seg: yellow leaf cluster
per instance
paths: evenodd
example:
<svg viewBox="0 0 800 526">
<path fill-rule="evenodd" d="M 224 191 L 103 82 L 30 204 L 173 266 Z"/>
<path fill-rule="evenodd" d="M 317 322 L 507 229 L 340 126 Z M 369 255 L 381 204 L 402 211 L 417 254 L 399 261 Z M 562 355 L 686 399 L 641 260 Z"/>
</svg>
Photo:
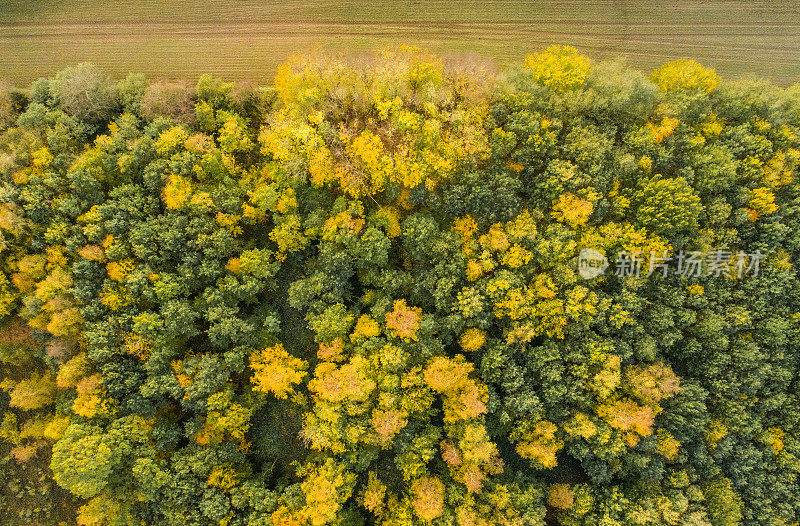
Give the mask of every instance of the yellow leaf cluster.
<svg viewBox="0 0 800 526">
<path fill-rule="evenodd" d="M 468 215 L 454 219 L 452 225 L 453 230 L 458 234 L 462 241 L 462 243 L 466 243 L 478 230 L 478 226 L 472 217 Z"/>
<path fill-rule="evenodd" d="M 463 359 L 463 356 L 458 356 L 454 359 L 441 356 L 432 359 L 424 373 L 425 382 L 433 390 L 444 395 L 444 421 L 449 423 L 476 418 L 486 412 L 487 393 L 485 386 L 468 377 L 469 373 L 473 370 L 473 365 Z"/>
<path fill-rule="evenodd" d="M 597 428 L 588 415 L 582 413 L 578 413 L 569 421 L 568 421 L 564 427 L 565 432 L 572 437 L 580 437 L 588 439 L 597 434 Z"/>
<path fill-rule="evenodd" d="M 301 515 L 311 526 L 322 526 L 331 522 L 335 518 L 343 503 L 349 496 L 355 481 L 355 474 L 349 473 L 336 466 L 332 460 L 328 460 L 325 464 L 313 470 L 301 485 L 301 489 L 305 495 L 306 504 L 301 511 Z"/>
<path fill-rule="evenodd" d="M 564 443 L 556 437 L 557 427 L 554 423 L 544 420 L 532 424 L 526 421 L 512 433 L 512 440 L 517 441 L 516 450 L 521 456 L 533 461 L 539 466 L 546 468 L 554 468 L 557 464 L 556 454 L 563 447 Z"/>
<path fill-rule="evenodd" d="M 464 484 L 469 493 L 480 493 L 487 475 L 495 475 L 503 471 L 503 462 L 500 458 L 497 446 L 489 437 L 485 425 L 475 421 L 471 421 L 464 426 L 463 434 L 459 439 L 457 448 L 451 447 L 449 441 L 445 441 L 442 446 L 443 458 L 447 461 L 450 456 L 451 472 L 455 480 Z"/>
<path fill-rule="evenodd" d="M 751 221 L 756 221 L 759 217 L 773 213 L 777 210 L 777 206 L 775 202 L 776 195 L 769 188 L 761 187 L 749 191 L 748 212 Z"/>
<path fill-rule="evenodd" d="M 382 410 L 377 409 L 373 411 L 371 421 L 372 425 L 379 437 L 380 444 L 384 447 L 388 447 L 393 437 L 408 424 L 407 414 L 399 410 L 395 409 Z"/>
<path fill-rule="evenodd" d="M 105 253 L 102 247 L 95 245 L 87 245 L 82 248 L 79 252 L 80 256 L 88 260 L 99 262 L 105 261 Z"/>
<path fill-rule="evenodd" d="M 300 383 L 306 375 L 305 370 L 307 366 L 306 362 L 289 354 L 284 348 L 282 342 L 258 351 L 251 356 L 250 364 L 253 371 L 252 381 L 254 390 L 265 393 L 271 393 L 278 398 L 284 399 L 292 393 L 294 384 Z"/>
<path fill-rule="evenodd" d="M 763 166 L 763 182 L 769 187 L 775 189 L 789 184 L 794 181 L 794 175 L 798 158 L 800 158 L 800 152 L 796 149 L 791 149 L 787 152 L 781 151 L 776 152 L 772 158 Z"/>
<path fill-rule="evenodd" d="M 344 350 L 344 341 L 340 338 L 337 337 L 330 343 L 323 342 L 319 344 L 317 355 L 320 360 L 333 361 L 337 361 L 343 357 L 342 354 Z"/>
<path fill-rule="evenodd" d="M 73 403 L 72 410 L 75 413 L 86 418 L 91 418 L 99 414 L 106 413 L 110 408 L 102 383 L 102 376 L 97 372 L 96 374 L 86 377 L 79 381 L 76 386 L 78 395 Z"/>
<path fill-rule="evenodd" d="M 209 485 L 225 491 L 229 490 L 239 483 L 240 476 L 236 469 L 230 464 L 216 465 L 211 471 L 208 477 L 207 482 Z"/>
<path fill-rule="evenodd" d="M 608 354 L 603 361 L 600 370 L 593 378 L 590 384 L 590 388 L 601 399 L 606 398 L 612 394 L 620 384 L 621 376 L 621 360 L 620 356 L 612 354 Z"/>
<path fill-rule="evenodd" d="M 682 391 L 679 378 L 668 364 L 662 363 L 649 365 L 629 367 L 626 371 L 626 383 L 630 386 L 631 392 L 635 394 L 640 400 L 649 405 L 654 406 L 662 400 L 673 396 Z"/>
<path fill-rule="evenodd" d="M 69 360 L 60 367 L 57 373 L 56 380 L 56 385 L 61 389 L 68 389 L 76 386 L 80 380 L 90 372 L 90 365 L 87 357 L 85 353 L 80 353 Z"/>
<path fill-rule="evenodd" d="M 264 153 L 280 161 L 289 161 L 303 168 L 314 186 L 331 185 L 353 198 L 379 194 L 390 181 L 408 189 L 423 184 L 429 189 L 452 176 L 461 160 L 470 156 L 484 155 L 488 150 L 484 129 L 482 105 L 474 101 L 469 107 L 458 101 L 455 111 L 442 111 L 448 94 L 458 88 L 442 77 L 441 66 L 430 60 L 418 60 L 420 51 L 407 50 L 399 55 L 392 53 L 368 68 L 368 75 L 356 76 L 340 62 L 306 60 L 298 56 L 280 67 L 275 81 L 276 91 L 284 104 L 259 137 Z M 337 98 L 343 87 L 368 110 L 346 125 L 335 121 L 323 103 L 328 93 Z M 335 124 L 336 141 L 322 130 Z M 398 61 L 389 65 L 386 60 Z"/>
<path fill-rule="evenodd" d="M 347 210 L 334 215 L 327 219 L 322 229 L 322 239 L 328 241 L 332 241 L 336 240 L 338 236 L 350 234 L 358 234 L 363 228 L 365 224 L 365 220 L 361 216 L 361 209 Z"/>
<path fill-rule="evenodd" d="M 274 227 L 268 236 L 278 245 L 278 252 L 275 257 L 280 261 L 284 261 L 288 254 L 294 252 L 301 250 L 308 245 L 309 239 L 303 235 L 302 226 L 302 222 L 296 214 L 283 216 L 281 221 Z"/>
<path fill-rule="evenodd" d="M 381 331 L 378 322 L 368 315 L 362 315 L 357 321 L 351 337 L 352 342 L 362 339 L 367 339 L 373 337 L 379 336 Z"/>
<path fill-rule="evenodd" d="M 724 121 L 715 114 L 712 111 L 699 126 L 700 133 L 708 137 L 719 136 L 724 129 Z"/>
<path fill-rule="evenodd" d="M 373 471 L 370 471 L 368 477 L 368 482 L 362 498 L 362 503 L 365 508 L 373 513 L 377 513 L 383 508 L 386 491 L 386 487 L 377 477 Z"/>
<path fill-rule="evenodd" d="M 138 358 L 143 361 L 147 360 L 151 356 L 153 342 L 148 338 L 142 336 L 142 335 L 134 333 L 129 333 L 124 336 L 123 347 L 126 352 Z"/>
<path fill-rule="evenodd" d="M 3 203 L 0 207 L 0 230 L 16 235 L 21 234 L 27 222 L 20 216 L 18 208 L 14 203 Z"/>
<path fill-rule="evenodd" d="M 481 236 L 480 235 L 479 242 L 484 248 L 497 252 L 503 252 L 510 247 L 510 243 L 508 237 L 504 231 L 504 225 L 501 223 L 497 223 L 491 226 L 488 233 Z"/>
<path fill-rule="evenodd" d="M 208 410 L 204 427 L 194 436 L 197 443 L 203 445 L 218 444 L 225 440 L 230 439 L 238 441 L 242 450 L 248 446 L 245 435 L 250 425 L 250 419 L 253 410 L 234 402 L 232 392 L 228 391 L 218 392 L 210 396 L 207 401 Z"/>
<path fill-rule="evenodd" d="M 588 220 L 593 210 L 593 203 L 587 200 L 581 198 L 573 194 L 564 194 L 554 201 L 552 211 L 552 215 L 557 221 L 561 221 L 574 228 L 584 225 Z"/>
<path fill-rule="evenodd" d="M 705 437 L 707 446 L 711 450 L 715 449 L 721 440 L 728 435 L 728 428 L 720 421 L 715 419 L 711 421 L 705 431 Z"/>
<path fill-rule="evenodd" d="M 658 429 L 656 433 L 657 451 L 668 460 L 671 461 L 677 457 L 681 443 L 670 434 L 670 433 L 663 429 Z"/>
<path fill-rule="evenodd" d="M 783 439 L 786 434 L 782 429 L 776 427 L 772 427 L 767 430 L 767 441 L 772 447 L 773 451 L 776 455 L 782 452 L 785 448 L 785 444 Z"/>
<path fill-rule="evenodd" d="M 109 278 L 120 283 L 124 281 L 127 275 L 131 273 L 135 268 L 134 260 L 128 259 L 118 261 L 113 261 L 106 264 L 106 270 Z"/>
<path fill-rule="evenodd" d="M 531 73 L 535 81 L 549 87 L 555 91 L 561 92 L 576 88 L 582 85 L 588 76 L 591 69 L 590 58 L 580 55 L 575 47 L 554 45 L 547 48 L 544 52 L 527 56 L 524 61 L 524 65 Z"/>
<path fill-rule="evenodd" d="M 386 235 L 391 239 L 399 236 L 402 232 L 401 223 L 400 225 L 401 214 L 396 206 L 390 206 L 386 207 L 382 207 L 375 212 L 375 218 L 378 223 L 384 226 Z"/>
<path fill-rule="evenodd" d="M 162 132 L 156 140 L 155 147 L 157 152 L 162 155 L 168 155 L 174 152 L 178 147 L 183 145 L 188 138 L 188 135 L 183 127 L 179 126 L 176 126 Z"/>
<path fill-rule="evenodd" d="M 485 344 L 486 340 L 486 336 L 485 332 L 475 327 L 472 327 L 463 332 L 459 341 L 459 342 L 464 350 L 470 352 L 474 352 L 480 350 Z"/>
<path fill-rule="evenodd" d="M 52 162 L 54 158 L 46 147 L 42 147 L 32 153 L 32 165 L 36 168 L 40 169 L 44 169 L 48 167 Z"/>
<path fill-rule="evenodd" d="M 42 375 L 33 372 L 29 377 L 22 380 L 15 384 L 9 393 L 9 400 L 8 405 L 26 411 L 38 409 L 50 404 L 55 400 L 56 390 L 56 384 L 55 379 L 49 372 Z"/>
<path fill-rule="evenodd" d="M 445 489 L 444 485 L 438 477 L 432 476 L 428 476 L 415 479 L 410 488 L 412 497 L 411 504 L 418 517 L 425 521 L 429 522 L 441 516 L 444 511 L 444 501 Z"/>
<path fill-rule="evenodd" d="M 186 205 L 190 198 L 192 193 L 192 185 L 189 179 L 171 173 L 163 190 L 162 197 L 167 208 L 174 209 L 178 209 Z"/>
<path fill-rule="evenodd" d="M 510 249 L 503 254 L 502 261 L 503 265 L 513 269 L 521 267 L 529 263 L 533 257 L 532 253 L 518 244 L 514 244 Z"/>
<path fill-rule="evenodd" d="M 339 367 L 332 363 L 328 362 L 318 365 L 315 371 L 315 378 L 308 382 L 309 390 L 322 400 L 329 402 L 338 403 L 347 400 L 352 402 L 366 400 L 376 387 L 375 381 L 370 378 L 370 364 L 363 356 L 357 355 L 351 358 L 349 362 Z"/>
<path fill-rule="evenodd" d="M 241 220 L 241 216 L 237 214 L 226 214 L 219 211 L 215 216 L 215 222 L 222 227 L 231 232 L 234 237 L 235 237 L 242 233 L 242 229 L 238 222 Z"/>
<path fill-rule="evenodd" d="M 440 356 L 432 359 L 430 363 L 424 372 L 425 382 L 430 388 L 439 393 L 444 393 L 457 388 L 467 377 L 474 368 L 474 365 L 462 359 L 452 359 L 444 356 Z"/>
<path fill-rule="evenodd" d="M 703 286 L 699 284 L 694 284 L 686 287 L 686 289 L 687 293 L 691 296 L 698 296 L 703 294 L 705 290 Z"/>
<path fill-rule="evenodd" d="M 273 526 L 306 526 L 308 524 L 298 511 L 292 511 L 285 505 L 280 507 L 275 511 L 274 511 L 270 517 L 271 522 Z"/>
<path fill-rule="evenodd" d="M 405 299 L 395 300 L 393 310 L 386 314 L 385 320 L 386 326 L 392 336 L 406 340 L 418 340 L 416 333 L 419 327 L 422 315 L 422 309 L 415 307 L 408 307 Z"/>
<path fill-rule="evenodd" d="M 484 491 L 481 495 L 482 499 L 477 499 L 469 495 L 464 499 L 464 503 L 456 508 L 456 515 L 459 526 L 493 526 L 497 525 L 512 526 L 521 526 L 526 522 L 516 505 L 518 500 L 509 486 L 504 484 L 494 484 L 489 491 Z"/>
<path fill-rule="evenodd" d="M 636 445 L 641 437 L 651 435 L 655 415 L 652 407 L 642 406 L 628 398 L 611 402 L 599 405 L 597 409 L 598 416 L 602 418 L 613 428 L 623 433 L 623 439 L 628 446 L 632 447 Z"/>
<path fill-rule="evenodd" d="M 667 91 L 673 91 L 679 89 L 698 89 L 703 91 L 709 93 L 715 89 L 719 82 L 719 78 L 715 73 L 713 69 L 705 68 L 695 61 L 684 59 L 679 59 L 665 64 L 652 73 L 652 81 L 661 89 Z"/>
<path fill-rule="evenodd" d="M 108 524 L 112 524 L 122 514 L 122 507 L 120 503 L 105 493 L 101 493 L 90 500 L 84 505 L 80 507 L 77 516 L 77 524 L 80 526 L 104 526 Z"/>
<path fill-rule="evenodd" d="M 655 142 L 660 144 L 665 139 L 673 134 L 680 122 L 676 117 L 665 116 L 662 120 L 660 124 L 655 124 L 651 122 L 647 122 L 647 128 L 651 133 Z"/>
</svg>

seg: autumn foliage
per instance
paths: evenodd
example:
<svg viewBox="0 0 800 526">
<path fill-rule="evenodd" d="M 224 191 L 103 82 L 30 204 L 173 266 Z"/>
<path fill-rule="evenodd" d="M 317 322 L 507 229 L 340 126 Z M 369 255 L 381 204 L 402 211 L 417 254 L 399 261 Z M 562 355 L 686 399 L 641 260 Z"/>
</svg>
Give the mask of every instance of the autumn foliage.
<svg viewBox="0 0 800 526">
<path fill-rule="evenodd" d="M 173 526 L 650 526 L 793 525 L 800 517 L 800 400 L 800 286 L 795 265 L 800 252 L 800 90 L 751 81 L 727 82 L 693 60 L 671 61 L 647 76 L 619 62 L 595 62 L 570 46 L 551 46 L 496 74 L 463 69 L 417 48 L 401 47 L 373 57 L 296 56 L 280 67 L 270 86 L 237 85 L 204 74 L 196 83 L 155 81 L 134 74 L 116 83 L 88 64 L 70 68 L 8 98 L 0 132 L 0 521 L 10 525 Z M 677 272 L 691 262 L 716 265 L 717 271 Z M 590 247 L 596 276 L 577 272 Z"/>
</svg>

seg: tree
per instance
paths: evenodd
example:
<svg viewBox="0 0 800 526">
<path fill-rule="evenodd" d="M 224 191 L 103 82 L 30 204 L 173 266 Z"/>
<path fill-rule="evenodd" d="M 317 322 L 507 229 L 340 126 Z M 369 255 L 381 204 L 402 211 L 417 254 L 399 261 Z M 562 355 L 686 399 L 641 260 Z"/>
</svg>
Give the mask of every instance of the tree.
<svg viewBox="0 0 800 526">
<path fill-rule="evenodd" d="M 98 126 L 108 121 L 117 110 L 116 91 L 114 85 L 93 65 L 89 63 L 82 63 L 75 66 L 66 68 L 58 73 L 52 81 L 50 89 L 55 100 L 65 112 L 79 120 L 94 126 Z"/>
<path fill-rule="evenodd" d="M 641 190 L 632 198 L 632 205 L 635 209 L 636 219 L 641 225 L 656 233 L 669 236 L 684 231 L 692 231 L 698 227 L 698 219 L 702 211 L 702 206 L 699 197 L 684 178 L 666 179 L 657 174 L 641 183 Z"/>
<path fill-rule="evenodd" d="M 525 60 L 525 66 L 530 70 L 534 82 L 538 82 L 556 91 L 563 91 L 578 87 L 584 83 L 590 71 L 590 62 L 588 58 L 580 55 L 575 48 L 568 46 L 550 46 L 543 52 L 528 56 Z"/>
<path fill-rule="evenodd" d="M 255 390 L 271 393 L 280 398 L 285 398 L 292 392 L 293 384 L 300 383 L 306 374 L 304 370 L 307 366 L 305 362 L 290 355 L 285 351 L 283 345 L 279 343 L 272 347 L 267 348 L 251 356 L 251 367 L 254 371 L 252 382 Z"/>
<path fill-rule="evenodd" d="M 146 119 L 152 121 L 159 117 L 168 117 L 181 124 L 191 124 L 195 118 L 194 106 L 195 90 L 188 82 L 160 80 L 148 85 L 141 98 L 141 115 Z"/>
</svg>

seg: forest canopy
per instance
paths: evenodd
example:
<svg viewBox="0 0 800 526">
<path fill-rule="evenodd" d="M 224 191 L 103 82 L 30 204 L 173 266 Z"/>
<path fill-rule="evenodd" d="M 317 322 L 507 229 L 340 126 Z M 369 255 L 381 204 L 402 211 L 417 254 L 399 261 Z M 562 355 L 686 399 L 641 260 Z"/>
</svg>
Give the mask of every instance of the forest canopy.
<svg viewBox="0 0 800 526">
<path fill-rule="evenodd" d="M 800 521 L 800 390 L 800 284 L 794 265 L 800 254 L 800 86 L 782 88 L 757 80 L 725 81 L 693 60 L 677 60 L 647 75 L 618 62 L 595 62 L 567 46 L 553 46 L 498 74 L 451 65 L 417 48 L 399 48 L 358 63 L 335 57 L 296 57 L 278 68 L 273 87 L 238 85 L 205 75 L 196 84 L 131 76 L 115 82 L 89 63 L 76 65 L 25 89 L 0 92 L 0 495 L 0 523 L 12 525 L 165 526 L 533 526 L 556 525 L 792 526 Z"/>
</svg>

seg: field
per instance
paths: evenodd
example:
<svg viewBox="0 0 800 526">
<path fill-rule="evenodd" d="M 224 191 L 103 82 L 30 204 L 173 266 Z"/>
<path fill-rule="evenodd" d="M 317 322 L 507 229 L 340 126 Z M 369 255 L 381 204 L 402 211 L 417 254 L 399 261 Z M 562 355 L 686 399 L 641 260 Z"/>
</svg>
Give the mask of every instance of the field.
<svg viewBox="0 0 800 526">
<path fill-rule="evenodd" d="M 621 55 L 640 68 L 650 69 L 673 58 L 693 57 L 729 78 L 752 73 L 788 86 L 800 78 L 800 11 L 793 0 L 732 2 L 684 0 L 654 4 L 648 1 L 607 1 L 439 0 L 318 0 L 310 3 L 297 0 L 178 0 L 174 1 L 134 0 L 113 3 L 107 0 L 0 0 L 0 78 L 22 86 L 41 76 L 51 75 L 62 67 L 81 61 L 92 61 L 115 77 L 134 70 L 156 77 L 195 77 L 206 71 L 229 78 L 269 82 L 276 66 L 294 52 L 318 49 L 340 51 L 372 50 L 398 43 L 413 43 L 445 56 L 471 57 L 478 53 L 500 67 L 553 43 L 568 43 L 596 59 Z"/>
</svg>

